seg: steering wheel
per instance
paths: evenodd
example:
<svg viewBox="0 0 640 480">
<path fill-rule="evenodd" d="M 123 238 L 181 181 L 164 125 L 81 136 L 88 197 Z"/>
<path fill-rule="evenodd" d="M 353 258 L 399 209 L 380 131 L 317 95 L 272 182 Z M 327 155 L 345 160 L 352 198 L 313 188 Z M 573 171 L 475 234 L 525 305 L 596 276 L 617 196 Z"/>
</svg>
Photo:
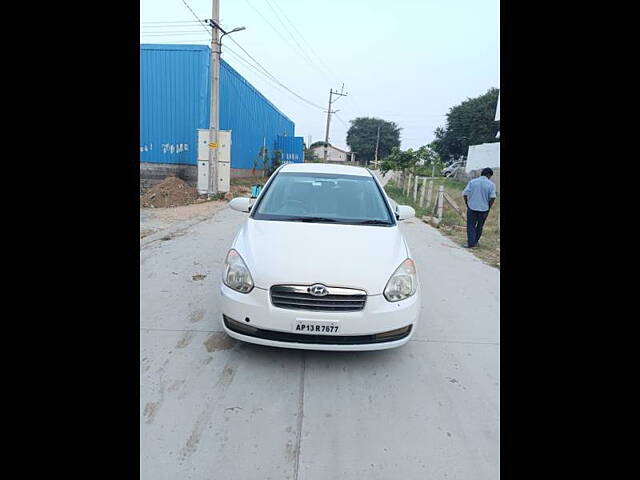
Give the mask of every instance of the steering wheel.
<svg viewBox="0 0 640 480">
<path fill-rule="evenodd" d="M 293 205 L 300 207 L 304 211 L 301 213 L 308 213 L 308 209 L 306 205 L 302 202 L 297 200 L 289 200 L 285 201 L 280 209 L 281 210 L 286 209 L 286 206 L 290 204 Z"/>
</svg>

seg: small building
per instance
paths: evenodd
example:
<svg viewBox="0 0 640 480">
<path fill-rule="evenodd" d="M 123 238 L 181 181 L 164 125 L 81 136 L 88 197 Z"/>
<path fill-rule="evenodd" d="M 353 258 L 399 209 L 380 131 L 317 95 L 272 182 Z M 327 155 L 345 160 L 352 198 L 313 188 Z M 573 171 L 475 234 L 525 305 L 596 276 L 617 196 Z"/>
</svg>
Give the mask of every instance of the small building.
<svg viewBox="0 0 640 480">
<path fill-rule="evenodd" d="M 500 167 L 500 141 L 474 145 L 469 145 L 465 169 L 467 173 L 487 167 L 494 169 Z M 500 121 L 500 96 L 499 94 L 496 109 L 495 121 Z M 499 138 L 499 131 L 495 138 Z"/>
<path fill-rule="evenodd" d="M 327 148 L 327 163 L 355 163 L 355 153 L 351 152 L 329 144 Z M 319 159 L 324 160 L 324 142 L 318 142 L 310 147 L 310 149 Z"/>
<path fill-rule="evenodd" d="M 475 145 L 469 145 L 465 167 L 457 170 L 454 175 L 457 180 L 464 181 L 468 181 L 479 176 L 482 170 L 487 167 L 493 170 L 494 174 L 491 180 L 495 183 L 497 191 L 500 192 L 500 141 L 496 141 Z M 500 97 L 499 95 L 496 110 L 495 121 L 500 121 Z M 499 139 L 499 130 L 495 138 Z"/>
</svg>

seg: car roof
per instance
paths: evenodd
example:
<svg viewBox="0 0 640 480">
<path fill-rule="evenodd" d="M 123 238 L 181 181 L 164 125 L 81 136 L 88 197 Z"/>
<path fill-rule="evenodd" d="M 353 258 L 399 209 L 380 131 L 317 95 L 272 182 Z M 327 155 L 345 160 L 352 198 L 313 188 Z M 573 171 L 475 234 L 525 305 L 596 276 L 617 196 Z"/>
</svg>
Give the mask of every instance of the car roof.
<svg viewBox="0 0 640 480">
<path fill-rule="evenodd" d="M 347 175 L 368 176 L 372 176 L 369 170 L 363 167 L 346 165 L 319 163 L 290 163 L 283 166 L 280 171 L 283 172 L 319 173 L 324 174 L 338 174 Z"/>
</svg>

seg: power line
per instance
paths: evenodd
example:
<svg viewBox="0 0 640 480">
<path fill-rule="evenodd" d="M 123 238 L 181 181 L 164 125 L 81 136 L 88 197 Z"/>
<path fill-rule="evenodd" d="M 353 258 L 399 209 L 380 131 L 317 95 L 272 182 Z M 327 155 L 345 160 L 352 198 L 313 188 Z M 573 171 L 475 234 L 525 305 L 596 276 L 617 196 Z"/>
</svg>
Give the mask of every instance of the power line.
<svg viewBox="0 0 640 480">
<path fill-rule="evenodd" d="M 270 0 L 266 0 L 266 2 L 278 21 L 289 35 L 294 42 L 297 46 L 299 51 L 302 55 L 305 60 L 309 64 L 315 69 L 327 78 L 330 83 L 333 83 L 331 79 L 327 76 L 325 72 L 316 65 L 311 58 L 306 52 L 304 48 L 300 44 L 287 26 L 280 17 L 278 13 L 271 4 Z"/>
<path fill-rule="evenodd" d="M 308 64 L 317 69 L 317 66 L 313 63 L 310 60 L 306 55 L 305 57 L 304 51 L 297 50 L 295 46 L 283 36 L 279 29 L 274 26 L 256 7 L 247 0 L 244 0 L 265 22 L 282 40 L 285 44 L 291 48 L 294 52 L 302 57 Z M 324 72 L 320 70 L 320 73 L 325 74 Z"/>
<path fill-rule="evenodd" d="M 310 51 L 314 54 L 319 61 L 319 65 L 325 67 L 330 75 L 328 76 L 333 76 L 335 81 L 339 78 L 322 59 L 315 51 L 311 45 L 306 39 L 300 32 L 292 21 L 288 17 L 282 8 L 278 4 L 275 0 L 271 0 L 276 7 L 298 35 L 304 43 L 308 46 Z"/>
<path fill-rule="evenodd" d="M 350 127 L 349 126 L 338 114 L 334 112 L 335 117 L 339 119 L 338 120 L 346 127 Z"/>
<path fill-rule="evenodd" d="M 230 39 L 236 45 L 259 67 L 275 82 L 277 83 L 294 95 L 305 102 L 321 110 L 324 108 L 301 96 L 292 90 L 281 82 L 263 66 L 243 47 L 234 39 L 231 36 Z"/>
<path fill-rule="evenodd" d="M 229 47 L 224 47 L 228 50 L 244 63 L 269 80 L 278 85 L 299 99 L 312 106 L 321 110 L 324 108 L 301 96 L 295 92 L 285 85 L 272 75 L 263 67 L 250 55 L 244 50 L 242 46 L 238 45 L 243 51 L 261 67 L 264 71 L 261 70 L 244 59 L 236 52 L 235 52 Z"/>
<path fill-rule="evenodd" d="M 146 22 L 139 22 L 143 25 L 148 24 L 177 24 L 194 23 L 198 23 L 194 21 L 148 21 Z"/>
<path fill-rule="evenodd" d="M 171 32 L 165 33 L 166 32 L 156 33 L 157 32 L 151 33 L 141 33 L 141 36 L 181 36 L 199 33 L 199 29 L 194 31 L 175 32 Z"/>
<path fill-rule="evenodd" d="M 195 13 L 191 8 L 186 1 L 187 0 L 182 0 L 183 4 L 187 7 L 194 17 L 200 23 L 207 33 L 211 33 L 210 32 L 202 21 Z"/>
<path fill-rule="evenodd" d="M 184 43 L 187 43 L 204 42 L 210 42 L 210 38 L 205 38 L 207 39 L 196 39 L 182 40 L 162 41 L 162 44 Z"/>
<path fill-rule="evenodd" d="M 236 45 L 259 67 L 264 71 L 266 75 L 271 78 L 271 80 L 275 82 L 284 88 L 292 94 L 310 105 L 322 110 L 322 107 L 306 99 L 295 92 L 281 82 L 263 66 L 243 47 L 231 36 L 228 38 Z M 181 0 L 184 4 L 203 27 L 208 34 L 209 32 L 208 28 L 205 25 L 198 17 L 185 0 Z"/>
<path fill-rule="evenodd" d="M 140 25 L 142 29 L 147 29 L 151 31 L 155 31 L 165 29 L 169 31 L 175 31 L 175 29 L 188 28 L 197 28 L 199 23 L 194 21 L 194 22 L 187 24 L 162 25 L 146 25 L 142 24 Z"/>
</svg>

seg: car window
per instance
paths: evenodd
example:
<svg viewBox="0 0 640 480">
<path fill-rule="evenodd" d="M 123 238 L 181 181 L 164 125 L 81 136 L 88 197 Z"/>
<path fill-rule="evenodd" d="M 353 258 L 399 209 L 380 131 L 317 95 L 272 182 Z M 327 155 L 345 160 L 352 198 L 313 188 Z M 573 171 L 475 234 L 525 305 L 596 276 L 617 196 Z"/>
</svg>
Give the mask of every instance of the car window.
<svg viewBox="0 0 640 480">
<path fill-rule="evenodd" d="M 394 220 L 378 186 L 373 177 L 346 175 L 279 172 L 263 193 L 252 213 L 254 219 L 265 220 L 301 221 L 377 225 L 395 225 Z"/>
</svg>

